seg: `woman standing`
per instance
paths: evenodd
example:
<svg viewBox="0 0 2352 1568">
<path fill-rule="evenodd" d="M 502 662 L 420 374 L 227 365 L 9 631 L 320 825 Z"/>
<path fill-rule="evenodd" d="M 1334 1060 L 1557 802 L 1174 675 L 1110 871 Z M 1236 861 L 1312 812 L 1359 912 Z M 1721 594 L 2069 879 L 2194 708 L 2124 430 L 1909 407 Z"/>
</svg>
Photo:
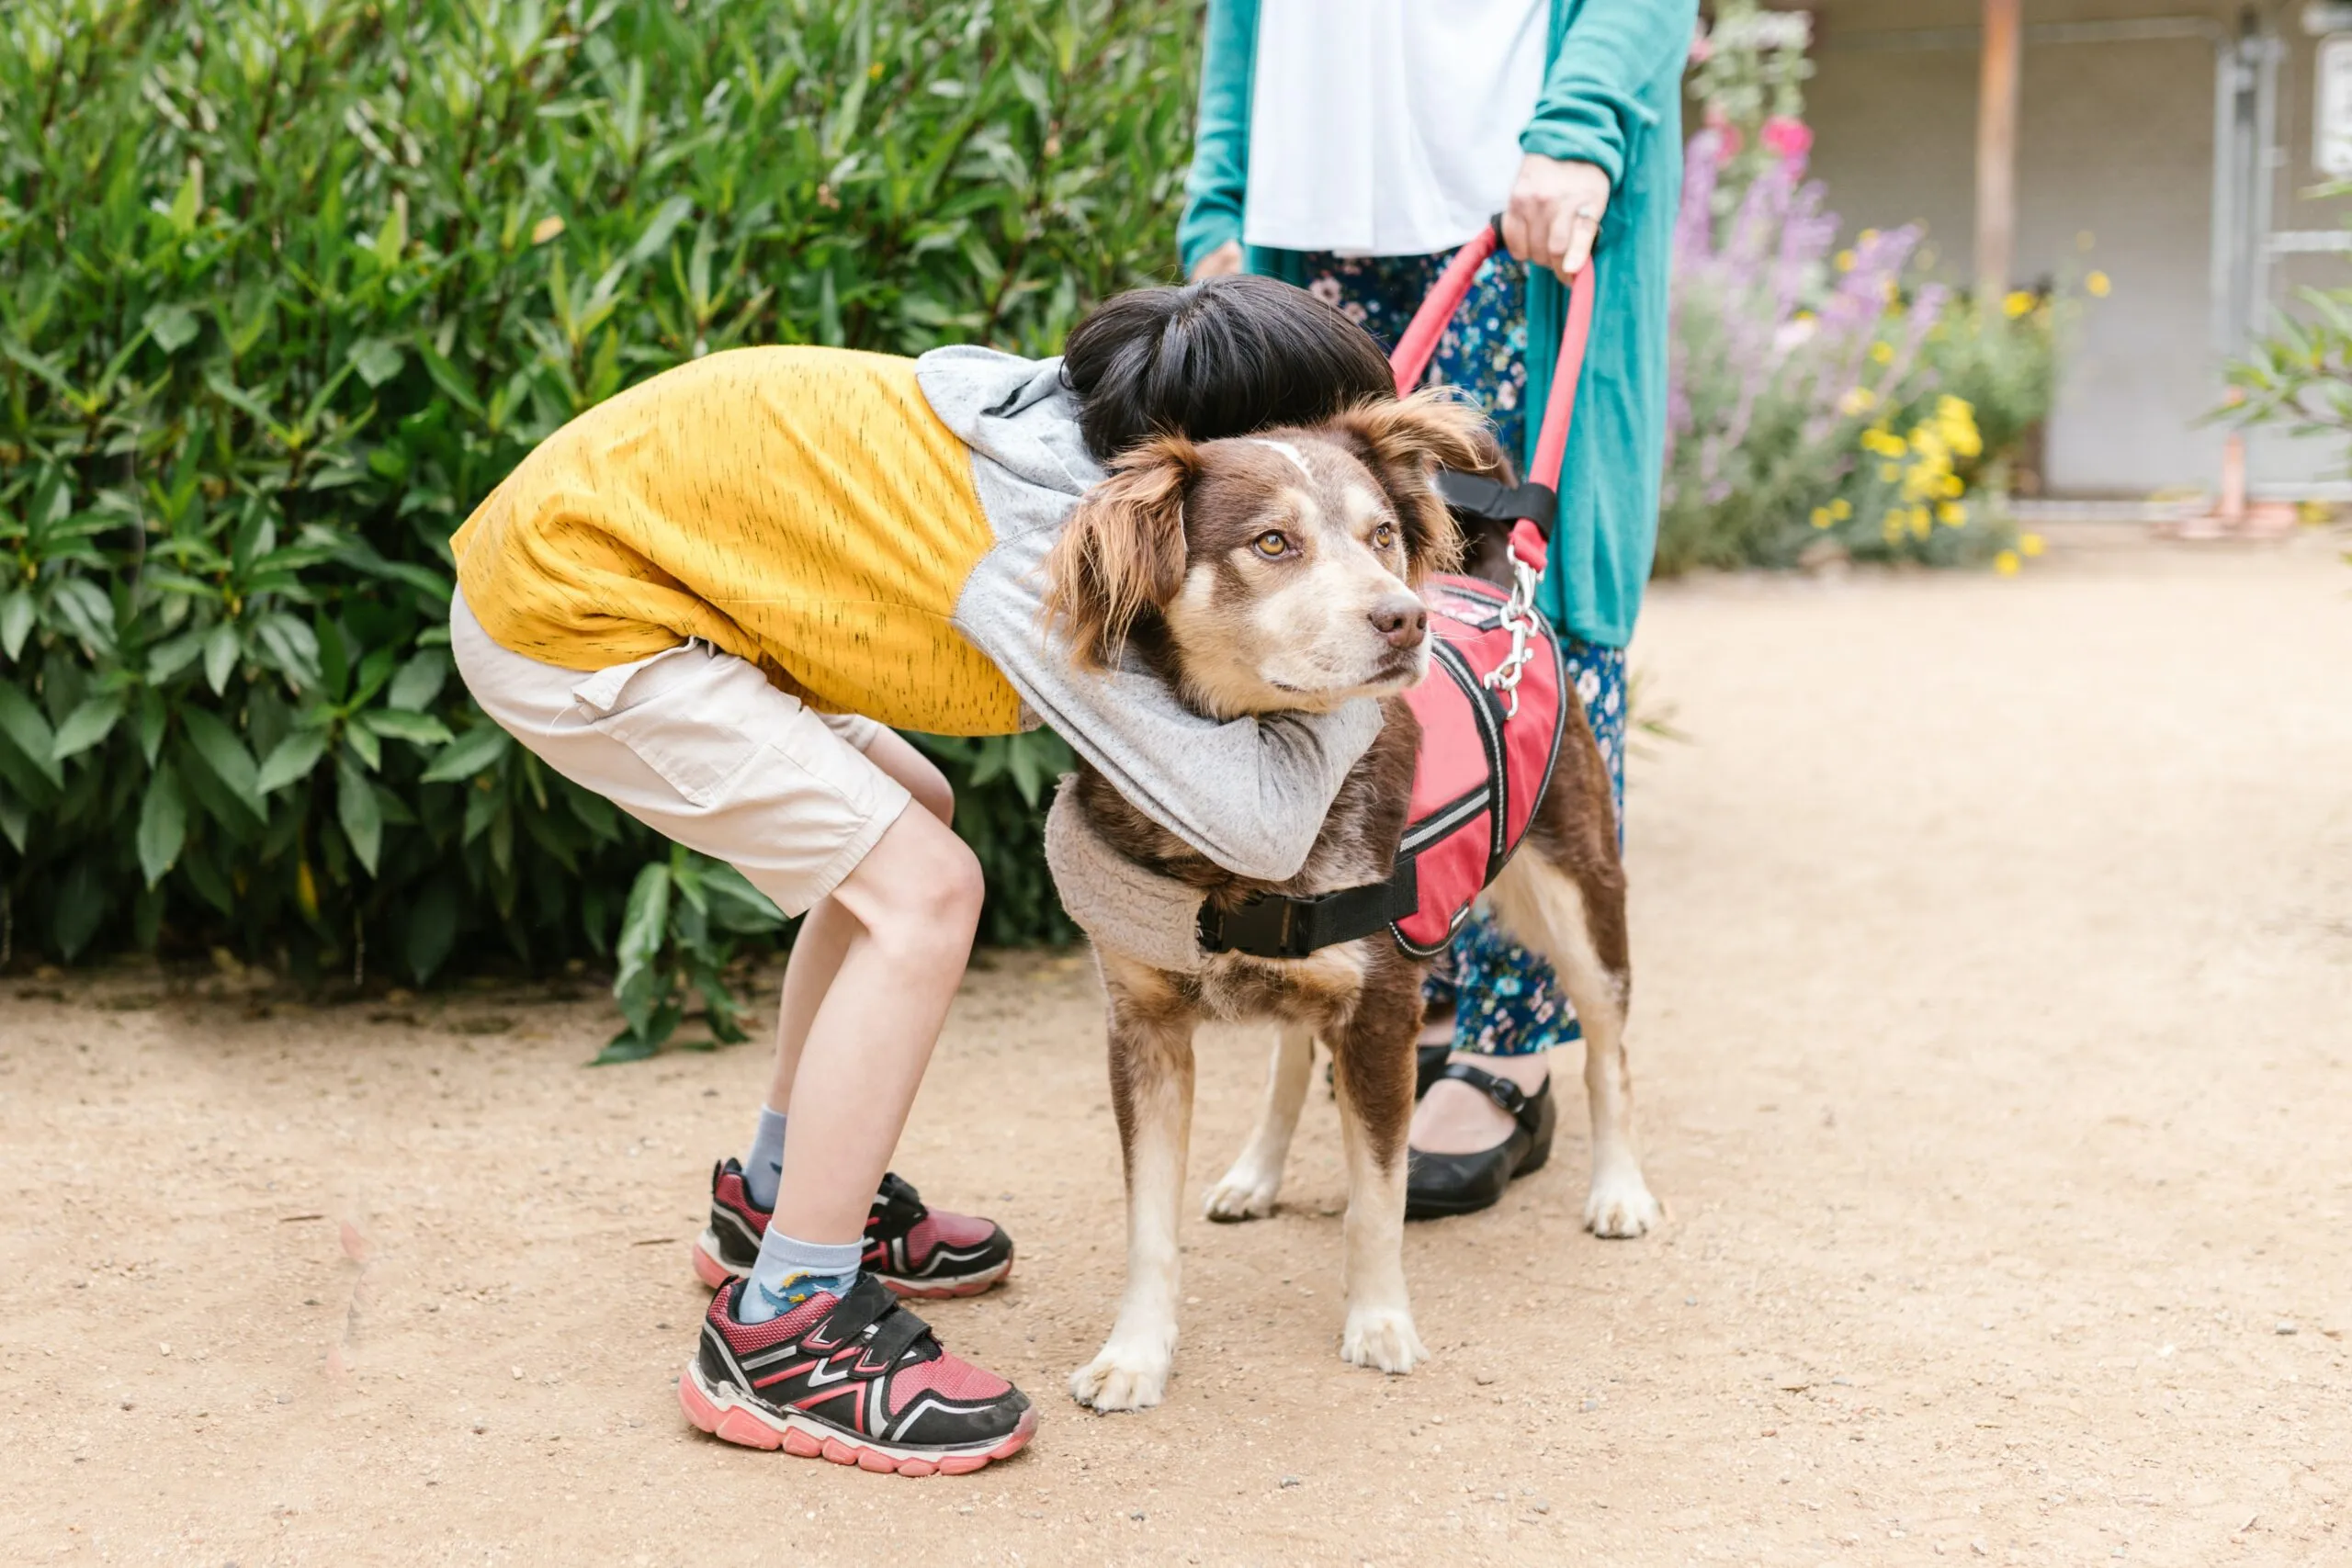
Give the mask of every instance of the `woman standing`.
<svg viewBox="0 0 2352 1568">
<path fill-rule="evenodd" d="M 1179 244 L 1193 276 L 1248 270 L 1308 288 L 1392 345 L 1451 255 L 1498 210 L 1508 252 L 1487 262 L 1434 357 L 1430 378 L 1463 388 L 1485 404 L 1507 447 L 1530 459 L 1564 321 L 1565 279 L 1598 255 L 1599 290 L 1540 604 L 1560 636 L 1567 667 L 1612 773 L 1623 823 L 1625 652 L 1654 550 L 1665 423 L 1668 264 L 1681 175 L 1680 76 L 1696 17 L 1696 0 L 1209 0 L 1199 125 Z M 1545 965 L 1476 917 L 1453 948 L 1453 1021 L 1434 1019 L 1430 1034 L 1455 1047 L 1415 1113 L 1408 1214 L 1422 1217 L 1482 1210 L 1547 1155 L 1551 1123 L 1548 1050 L 1580 1039 L 1573 1010 Z"/>
</svg>

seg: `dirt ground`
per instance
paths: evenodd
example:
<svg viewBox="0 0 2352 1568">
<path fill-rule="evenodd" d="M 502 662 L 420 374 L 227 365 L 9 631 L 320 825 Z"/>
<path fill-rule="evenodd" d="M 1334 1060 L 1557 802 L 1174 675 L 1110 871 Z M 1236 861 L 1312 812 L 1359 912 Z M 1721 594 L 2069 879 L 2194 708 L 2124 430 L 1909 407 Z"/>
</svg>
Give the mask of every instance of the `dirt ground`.
<svg viewBox="0 0 2352 1568">
<path fill-rule="evenodd" d="M 1110 1324 L 1121 1270 L 1121 1200 L 1091 968 L 1076 956 L 1000 955 L 969 980 L 897 1164 L 936 1202 L 1001 1216 L 1022 1251 L 1004 1292 L 928 1312 L 951 1344 L 1028 1388 L 1046 1417 L 1027 1454 L 967 1479 L 898 1480 L 721 1446 L 685 1427 L 672 1393 L 703 1299 L 685 1266 L 711 1161 L 746 1135 L 765 1068 L 754 1048 L 583 1069 L 610 1019 L 602 999 L 479 991 L 330 1010 L 134 971 L 0 986 L 0 1559 L 205 1563 L 1163 1562 L 2352 1562 L 2352 576 L 2321 537 L 2267 551 L 2171 548 L 2067 539 L 2025 575 L 1699 582 L 1657 592 L 1635 651 L 1645 702 L 1689 734 L 1634 762 L 1635 1066 L 1650 1178 L 1670 1217 L 1645 1241 L 1605 1244 L 1579 1233 L 1584 1127 L 1572 1098 L 1556 1159 L 1487 1215 L 1409 1229 L 1407 1264 L 1432 1365 L 1392 1380 L 1338 1360 L 1340 1172 L 1334 1112 L 1317 1089 L 1278 1215 L 1240 1228 L 1187 1224 L 1187 1331 L 1167 1404 L 1136 1416 L 1094 1417 L 1063 1392 Z M 1262 1039 L 1236 1029 L 1203 1040 L 1194 1193 L 1238 1147 L 1261 1072 Z"/>
</svg>

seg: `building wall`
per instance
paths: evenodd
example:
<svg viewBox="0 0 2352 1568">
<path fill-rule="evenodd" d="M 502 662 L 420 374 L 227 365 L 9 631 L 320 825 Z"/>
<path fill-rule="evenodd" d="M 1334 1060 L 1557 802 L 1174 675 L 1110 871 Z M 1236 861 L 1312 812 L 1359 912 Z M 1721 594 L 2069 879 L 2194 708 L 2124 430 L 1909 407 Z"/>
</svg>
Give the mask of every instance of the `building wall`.
<svg viewBox="0 0 2352 1568">
<path fill-rule="evenodd" d="M 2027 26 L 2156 19 L 2205 24 L 2209 35 L 2056 42 L 2028 38 L 2021 63 L 2016 280 L 2077 284 L 2093 266 L 2111 276 L 2114 292 L 2084 311 L 2050 426 L 2046 478 L 2054 493 L 2098 496 L 2213 484 L 2222 432 L 2199 423 L 2223 391 L 2212 332 L 2211 274 L 2216 39 L 2235 35 L 2239 7 L 2184 1 L 2036 0 L 2026 7 Z M 1972 270 L 1979 6 L 1971 0 L 1830 0 L 1815 7 L 1818 45 L 1807 110 L 1817 134 L 1813 165 L 1848 230 L 1923 221 L 1939 276 L 1964 285 Z M 2276 228 L 2309 225 L 2296 192 L 2310 183 L 2311 47 L 2290 13 L 2280 24 L 2293 48 L 2281 73 Z M 2296 481 L 2329 468 L 2335 453 L 2265 434 L 2252 444 L 2256 480 Z M 2352 281 L 2340 258 L 2310 258 L 2273 271 L 2274 295 L 2315 277 Z"/>
</svg>

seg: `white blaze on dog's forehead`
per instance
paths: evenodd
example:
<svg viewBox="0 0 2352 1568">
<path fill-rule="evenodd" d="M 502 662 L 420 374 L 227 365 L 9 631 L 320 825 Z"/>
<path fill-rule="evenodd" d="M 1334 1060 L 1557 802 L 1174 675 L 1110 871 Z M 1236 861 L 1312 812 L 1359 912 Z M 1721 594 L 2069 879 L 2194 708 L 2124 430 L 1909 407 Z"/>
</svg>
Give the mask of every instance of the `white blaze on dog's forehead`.
<svg viewBox="0 0 2352 1568">
<path fill-rule="evenodd" d="M 1253 443 L 1277 451 L 1290 460 L 1303 476 L 1312 481 L 1314 476 L 1301 449 L 1293 443 L 1267 438 L 1247 438 Z"/>
</svg>

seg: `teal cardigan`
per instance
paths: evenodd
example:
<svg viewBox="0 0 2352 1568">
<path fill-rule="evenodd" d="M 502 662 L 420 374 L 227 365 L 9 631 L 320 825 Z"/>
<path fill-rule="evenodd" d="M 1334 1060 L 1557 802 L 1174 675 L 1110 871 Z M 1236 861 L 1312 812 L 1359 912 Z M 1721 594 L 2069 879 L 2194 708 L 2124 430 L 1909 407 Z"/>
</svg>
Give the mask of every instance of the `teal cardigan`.
<svg viewBox="0 0 2352 1568">
<path fill-rule="evenodd" d="M 1534 118 L 1520 140 L 1524 152 L 1595 164 L 1610 176 L 1612 194 L 1596 245 L 1601 288 L 1572 427 L 1542 604 L 1555 625 L 1591 643 L 1621 648 L 1629 640 L 1654 554 L 1666 419 L 1668 276 L 1681 182 L 1680 78 L 1696 17 L 1696 0 L 1552 0 L 1545 79 Z M 1206 252 L 1242 236 L 1258 0 L 1210 0 L 1196 141 L 1178 241 L 1187 272 Z M 1530 278 L 1527 456 L 1531 459 L 1564 322 L 1565 291 L 1551 275 Z M 1250 246 L 1249 270 L 1305 284 L 1301 254 Z"/>
</svg>

